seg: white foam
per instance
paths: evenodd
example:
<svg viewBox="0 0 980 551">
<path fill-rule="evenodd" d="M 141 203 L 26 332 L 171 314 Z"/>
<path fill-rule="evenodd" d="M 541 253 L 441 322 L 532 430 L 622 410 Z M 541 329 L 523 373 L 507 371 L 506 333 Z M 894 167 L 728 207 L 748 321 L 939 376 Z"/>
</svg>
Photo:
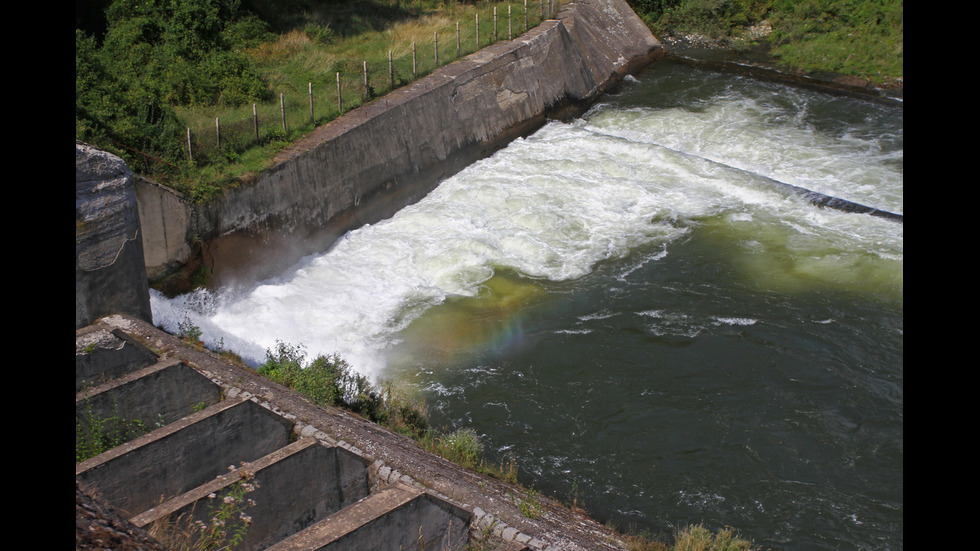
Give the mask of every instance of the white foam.
<svg viewBox="0 0 980 551">
<path fill-rule="evenodd" d="M 348 233 L 326 254 L 309 257 L 282 276 L 244 290 L 183 297 L 171 301 L 153 296 L 154 317 L 170 330 L 189 317 L 210 338 L 258 363 L 277 341 L 304 345 L 311 355 L 338 353 L 363 373 L 376 374 L 385 366 L 380 351 L 391 344 L 395 334 L 427 309 L 453 296 L 474 296 L 497 269 L 506 268 L 531 278 L 561 281 L 583 277 L 604 260 L 622 258 L 639 247 L 660 244 L 664 252 L 641 260 L 622 274 L 621 280 L 652 258 L 664 258 L 668 245 L 689 233 L 700 221 L 722 213 L 739 225 L 786 224 L 797 246 L 809 247 L 804 235 L 845 250 L 866 250 L 885 258 L 902 258 L 901 226 L 874 218 L 818 209 L 769 185 L 767 176 L 784 181 L 806 177 L 806 186 L 832 185 L 831 181 L 857 182 L 857 188 L 896 197 L 901 212 L 901 178 L 870 146 L 856 147 L 854 135 L 837 141 L 810 129 L 767 119 L 765 104 L 733 95 L 699 111 L 597 108 L 585 119 L 568 124 L 554 122 L 445 181 L 427 197 L 386 220 Z M 725 318 L 724 323 L 744 323 L 735 318 Z M 853 190 L 829 189 L 830 195 Z"/>
</svg>

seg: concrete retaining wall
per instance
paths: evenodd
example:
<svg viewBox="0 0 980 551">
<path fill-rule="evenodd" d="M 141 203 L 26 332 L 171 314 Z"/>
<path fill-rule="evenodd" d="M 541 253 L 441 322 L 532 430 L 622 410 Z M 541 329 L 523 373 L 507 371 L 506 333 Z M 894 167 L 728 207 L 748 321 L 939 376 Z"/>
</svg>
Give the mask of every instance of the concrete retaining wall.
<svg viewBox="0 0 980 551">
<path fill-rule="evenodd" d="M 158 504 L 162 498 L 177 495 L 227 472 L 226 467 L 242 461 L 252 461 L 288 444 L 293 428 L 292 424 L 247 400 L 226 400 L 138 438 L 117 448 L 76 465 L 76 481 L 98 488 L 106 499 L 128 515 L 135 515 Z"/>
<path fill-rule="evenodd" d="M 366 461 L 341 448 L 324 446 L 314 439 L 305 438 L 280 449 L 248 465 L 256 489 L 247 496 L 256 503 L 247 510 L 253 520 L 244 539 L 236 548 L 241 551 L 264 549 L 353 504 L 370 495 Z M 214 511 L 220 506 L 220 500 L 239 479 L 239 472 L 229 472 L 180 496 L 176 497 L 133 518 L 132 522 L 141 528 L 159 521 L 188 525 L 193 520 L 209 524 Z"/>
<path fill-rule="evenodd" d="M 323 250 L 347 230 L 383 219 L 424 196 L 441 180 L 543 124 L 546 117 L 576 114 L 627 75 L 664 55 L 660 44 L 624 0 L 584 0 L 568 4 L 555 20 L 549 20 L 512 41 L 498 43 L 441 68 L 429 76 L 328 123 L 281 155 L 275 166 L 204 206 L 196 206 L 164 187 L 145 182 L 137 185 L 148 277 L 156 279 L 200 258 L 220 280 L 263 277 L 280 271 L 306 254 Z"/>
<path fill-rule="evenodd" d="M 76 399 L 76 447 L 78 443 L 79 434 L 89 430 L 91 422 L 97 423 L 109 419 L 125 420 L 130 423 L 137 421 L 148 430 L 172 422 L 203 408 L 218 403 L 221 398 L 221 388 L 182 362 L 175 360 L 162 360 L 150 366 L 77 394 Z"/>
</svg>

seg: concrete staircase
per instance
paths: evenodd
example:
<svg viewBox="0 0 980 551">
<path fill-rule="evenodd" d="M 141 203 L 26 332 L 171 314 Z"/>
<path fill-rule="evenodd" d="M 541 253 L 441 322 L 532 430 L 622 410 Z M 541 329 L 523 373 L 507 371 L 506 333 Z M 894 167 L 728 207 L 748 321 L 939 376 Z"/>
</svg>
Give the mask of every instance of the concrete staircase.
<svg viewBox="0 0 980 551">
<path fill-rule="evenodd" d="M 123 420 L 148 431 L 76 465 L 76 483 L 89 494 L 95 494 L 137 527 L 148 528 L 158 522 L 182 527 L 197 520 L 209 524 L 213 508 L 220 505 L 222 496 L 240 484 L 255 484 L 247 497 L 256 503 L 244 511 L 252 520 L 238 549 L 423 550 L 462 549 L 467 543 L 473 514 L 453 501 L 397 479 L 388 484 L 371 475 L 372 461 L 350 450 L 310 436 L 298 436 L 295 421 L 242 395 L 227 396 L 226 389 L 182 361 L 161 358 L 120 330 L 94 326 L 76 330 L 76 445 L 80 433 L 100 432 L 99 423 L 109 419 Z"/>
</svg>

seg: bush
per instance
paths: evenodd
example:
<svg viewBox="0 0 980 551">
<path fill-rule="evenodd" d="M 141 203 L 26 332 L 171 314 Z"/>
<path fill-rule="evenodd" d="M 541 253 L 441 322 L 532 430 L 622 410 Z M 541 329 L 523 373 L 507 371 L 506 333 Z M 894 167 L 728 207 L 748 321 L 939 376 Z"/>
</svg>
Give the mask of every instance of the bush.
<svg viewBox="0 0 980 551">
<path fill-rule="evenodd" d="M 267 350 L 266 361 L 257 369 L 261 375 L 295 390 L 317 405 L 325 407 L 339 407 L 357 414 L 402 434 L 421 439 L 428 431 L 428 422 L 424 406 L 406 401 L 395 393 L 392 387 L 388 385 L 380 389 L 371 383 L 368 378 L 354 371 L 347 361 L 336 355 L 320 355 L 308 364 L 302 345 L 290 345 L 277 340 L 275 350 Z"/>
</svg>

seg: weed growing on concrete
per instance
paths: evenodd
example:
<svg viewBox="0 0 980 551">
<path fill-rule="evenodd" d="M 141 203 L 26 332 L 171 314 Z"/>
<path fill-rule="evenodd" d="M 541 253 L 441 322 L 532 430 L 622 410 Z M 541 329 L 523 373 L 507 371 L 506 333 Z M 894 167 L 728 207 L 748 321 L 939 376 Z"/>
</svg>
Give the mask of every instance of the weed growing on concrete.
<svg viewBox="0 0 980 551">
<path fill-rule="evenodd" d="M 485 475 L 513 483 L 517 483 L 517 469 L 516 462 L 513 457 L 503 458 L 498 466 L 487 462 L 483 453 L 483 446 L 477 434 L 473 429 L 462 428 L 448 433 L 440 434 L 432 431 L 418 440 L 421 447 L 429 452 L 443 457 L 459 465 L 473 470 Z"/>
<path fill-rule="evenodd" d="M 125 419 L 118 414 L 117 406 L 114 402 L 112 415 L 104 417 L 95 413 L 91 402 L 87 397 L 85 411 L 81 416 L 76 415 L 76 464 L 90 458 L 100 454 L 148 432 L 147 428 L 141 420 L 135 419 Z"/>
<path fill-rule="evenodd" d="M 183 515 L 173 522 L 168 517 L 155 522 L 149 527 L 149 534 L 168 549 L 187 551 L 212 551 L 233 549 L 239 546 L 244 540 L 253 519 L 245 512 L 256 503 L 246 496 L 259 487 L 251 467 L 244 461 L 239 469 L 229 465 L 230 476 L 237 476 L 237 480 L 222 494 L 213 493 L 208 496 L 208 509 L 207 520 L 190 520 L 195 514 Z"/>
<path fill-rule="evenodd" d="M 536 491 L 532 489 L 524 489 L 521 495 L 515 497 L 515 501 L 521 514 L 525 517 L 531 519 L 536 519 L 544 513 L 544 507 L 541 501 L 541 495 Z"/>
<path fill-rule="evenodd" d="M 409 400 L 396 391 L 392 383 L 383 381 L 380 387 L 374 385 L 365 377 L 356 373 L 344 359 L 336 355 L 320 356 L 308 362 L 303 347 L 277 341 L 275 350 L 267 350 L 265 363 L 258 367 L 258 373 L 298 392 L 315 404 L 324 407 L 338 407 L 358 414 L 393 431 L 416 440 L 423 449 L 446 458 L 462 466 L 505 481 L 517 482 L 517 464 L 513 457 L 502 459 L 499 466 L 487 463 L 483 457 L 483 447 L 477 434 L 472 429 L 461 429 L 445 434 L 438 434 L 429 427 L 427 408 L 424 403 Z"/>
<path fill-rule="evenodd" d="M 238 480 L 225 494 L 219 501 L 215 493 L 209 496 L 217 507 L 213 508 L 213 513 L 210 518 L 210 522 L 197 521 L 197 526 L 201 534 L 202 545 L 198 548 L 204 551 L 216 549 L 231 549 L 237 547 L 244 539 L 248 528 L 252 523 L 252 518 L 245 513 L 248 508 L 256 503 L 245 495 L 258 488 L 258 483 L 254 479 L 254 473 L 247 463 L 242 463 L 241 468 L 236 470 L 233 466 L 228 469 L 238 474 Z"/>
<path fill-rule="evenodd" d="M 186 318 L 178 323 L 178 331 L 180 338 L 189 343 L 195 345 L 199 345 L 201 342 L 201 338 L 203 334 L 202 330 L 194 324 L 189 318 Z"/>
<path fill-rule="evenodd" d="M 479 466 L 482 460 L 483 447 L 476 432 L 471 429 L 464 428 L 434 439 L 433 451 L 455 463 L 467 467 L 475 469 Z"/>
<path fill-rule="evenodd" d="M 730 528 L 721 528 L 715 534 L 700 524 L 688 526 L 677 534 L 674 551 L 750 551 L 754 548 L 749 541 L 742 539 Z"/>
</svg>

